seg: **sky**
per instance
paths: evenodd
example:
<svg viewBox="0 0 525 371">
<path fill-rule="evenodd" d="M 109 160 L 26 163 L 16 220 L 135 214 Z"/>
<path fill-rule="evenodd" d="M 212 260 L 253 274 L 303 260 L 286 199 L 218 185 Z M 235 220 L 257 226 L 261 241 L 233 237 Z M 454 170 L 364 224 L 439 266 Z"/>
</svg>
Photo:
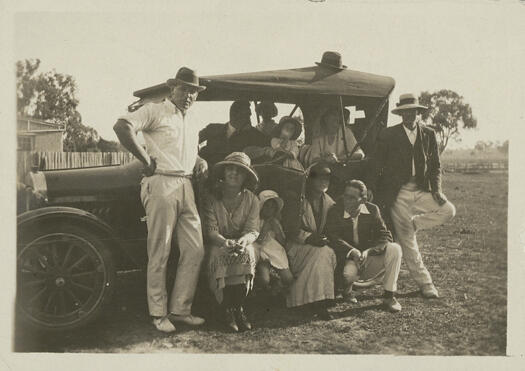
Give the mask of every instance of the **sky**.
<svg viewBox="0 0 525 371">
<path fill-rule="evenodd" d="M 235 1 L 158 3 L 159 7 L 134 5 L 124 8 L 90 8 L 64 12 L 17 12 L 14 17 L 14 59 L 37 58 L 41 59 L 41 71 L 54 70 L 74 76 L 78 87 L 79 109 L 84 124 L 94 127 L 104 139 L 117 140 L 111 126 L 133 100 L 133 91 L 162 82 L 174 75 L 181 65 L 193 67 L 201 76 L 310 66 L 320 59 L 323 51 L 332 50 L 342 53 L 344 63 L 352 69 L 390 76 L 397 81 L 391 99 L 391 108 L 401 93 L 451 89 L 462 95 L 471 106 L 478 121 L 478 130 L 462 133 L 462 143 L 452 143 L 450 147 L 473 146 L 477 140 L 503 141 L 509 138 L 511 126 L 523 116 L 520 100 L 508 87 L 521 69 L 519 61 L 524 52 L 524 39 L 515 33 L 523 29 L 525 6 L 515 2 L 505 5 L 498 2 L 393 2 L 389 3 L 346 1 L 329 1 L 315 3 L 304 0 L 257 3 Z M 197 103 L 195 107 L 204 122 L 227 122 L 228 105 L 224 103 Z M 399 122 L 399 117 L 391 115 L 389 125 Z"/>
</svg>

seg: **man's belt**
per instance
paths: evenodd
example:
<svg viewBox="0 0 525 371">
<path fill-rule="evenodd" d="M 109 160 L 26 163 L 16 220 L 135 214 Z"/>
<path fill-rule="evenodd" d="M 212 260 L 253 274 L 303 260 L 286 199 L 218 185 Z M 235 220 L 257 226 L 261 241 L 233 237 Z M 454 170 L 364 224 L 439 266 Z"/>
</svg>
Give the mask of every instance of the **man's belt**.
<svg viewBox="0 0 525 371">
<path fill-rule="evenodd" d="M 191 179 L 193 175 L 189 174 L 185 174 L 182 172 L 178 172 L 163 170 L 156 169 L 154 173 L 156 175 L 160 175 L 178 177 Z"/>
</svg>

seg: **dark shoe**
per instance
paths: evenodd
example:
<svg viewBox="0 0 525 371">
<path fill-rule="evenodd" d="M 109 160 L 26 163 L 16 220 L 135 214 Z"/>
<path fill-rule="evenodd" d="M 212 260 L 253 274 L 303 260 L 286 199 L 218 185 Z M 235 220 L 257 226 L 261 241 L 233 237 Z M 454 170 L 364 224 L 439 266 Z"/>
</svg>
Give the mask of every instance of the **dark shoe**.
<svg viewBox="0 0 525 371">
<path fill-rule="evenodd" d="M 235 311 L 235 315 L 236 323 L 240 326 L 242 330 L 251 330 L 252 326 L 247 317 L 242 307 L 240 307 Z"/>
<path fill-rule="evenodd" d="M 358 301 L 354 292 L 352 291 L 351 291 L 343 294 L 343 298 L 347 303 L 356 304 L 358 303 Z"/>
<path fill-rule="evenodd" d="M 333 316 L 328 312 L 327 308 L 323 306 L 320 306 L 316 308 L 315 312 L 319 319 L 326 321 L 329 321 L 333 319 Z"/>
<path fill-rule="evenodd" d="M 224 323 L 228 329 L 232 331 L 233 332 L 238 332 L 239 330 L 238 326 L 236 322 L 235 313 L 234 309 L 230 308 L 225 311 Z"/>
</svg>

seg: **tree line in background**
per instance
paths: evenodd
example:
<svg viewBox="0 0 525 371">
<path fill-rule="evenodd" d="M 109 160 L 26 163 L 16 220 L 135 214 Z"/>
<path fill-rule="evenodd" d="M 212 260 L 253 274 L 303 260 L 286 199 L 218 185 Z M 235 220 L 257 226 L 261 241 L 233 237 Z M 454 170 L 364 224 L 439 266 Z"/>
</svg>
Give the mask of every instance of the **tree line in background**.
<svg viewBox="0 0 525 371">
<path fill-rule="evenodd" d="M 17 61 L 16 66 L 17 90 L 17 115 L 25 117 L 29 117 L 63 125 L 65 126 L 64 151 L 79 152 L 108 152 L 125 151 L 119 143 L 102 139 L 95 129 L 83 124 L 81 116 L 77 109 L 79 102 L 76 96 L 77 85 L 74 78 L 70 75 L 59 73 L 54 70 L 43 73 L 38 71 L 40 64 L 40 59 Z"/>
<path fill-rule="evenodd" d="M 472 129 L 477 127 L 477 120 L 473 115 L 471 106 L 463 100 L 464 98 L 452 90 L 443 89 L 432 93 L 425 91 L 420 94 L 419 99 L 420 104 L 430 108 L 422 114 L 422 118 L 426 125 L 432 128 L 436 133 L 440 154 L 444 151 L 451 140 L 461 142 L 460 133 L 462 129 Z"/>
<path fill-rule="evenodd" d="M 40 64 L 40 59 L 23 60 L 16 63 L 17 88 L 17 113 L 21 116 L 40 119 L 65 125 L 64 151 L 81 152 L 99 151 L 103 152 L 126 151 L 119 143 L 101 138 L 95 129 L 82 123 L 82 119 L 77 107 L 79 102 L 75 95 L 77 87 L 75 80 L 71 75 L 59 73 L 54 70 L 43 73 L 38 71 Z M 471 129 L 477 127 L 477 121 L 469 104 L 465 102 L 463 97 L 451 90 L 442 89 L 433 93 L 425 91 L 420 94 L 419 99 L 420 103 L 430 108 L 423 115 L 424 123 L 435 130 L 439 143 L 439 152 L 443 152 L 451 140 L 461 141 L 460 134 L 462 129 Z"/>
</svg>

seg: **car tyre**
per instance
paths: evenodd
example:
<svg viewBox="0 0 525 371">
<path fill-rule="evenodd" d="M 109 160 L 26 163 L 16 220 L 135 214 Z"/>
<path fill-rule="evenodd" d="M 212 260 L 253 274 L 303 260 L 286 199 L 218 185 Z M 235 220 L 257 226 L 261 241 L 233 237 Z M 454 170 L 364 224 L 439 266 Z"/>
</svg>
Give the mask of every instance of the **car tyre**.
<svg viewBox="0 0 525 371">
<path fill-rule="evenodd" d="M 67 331 L 85 326 L 97 318 L 111 299 L 116 279 L 116 273 L 111 252 L 105 239 L 95 232 L 82 226 L 59 223 L 28 227 L 19 231 L 18 236 L 17 263 L 17 292 L 16 305 L 18 318 L 36 330 L 53 331 Z"/>
</svg>

